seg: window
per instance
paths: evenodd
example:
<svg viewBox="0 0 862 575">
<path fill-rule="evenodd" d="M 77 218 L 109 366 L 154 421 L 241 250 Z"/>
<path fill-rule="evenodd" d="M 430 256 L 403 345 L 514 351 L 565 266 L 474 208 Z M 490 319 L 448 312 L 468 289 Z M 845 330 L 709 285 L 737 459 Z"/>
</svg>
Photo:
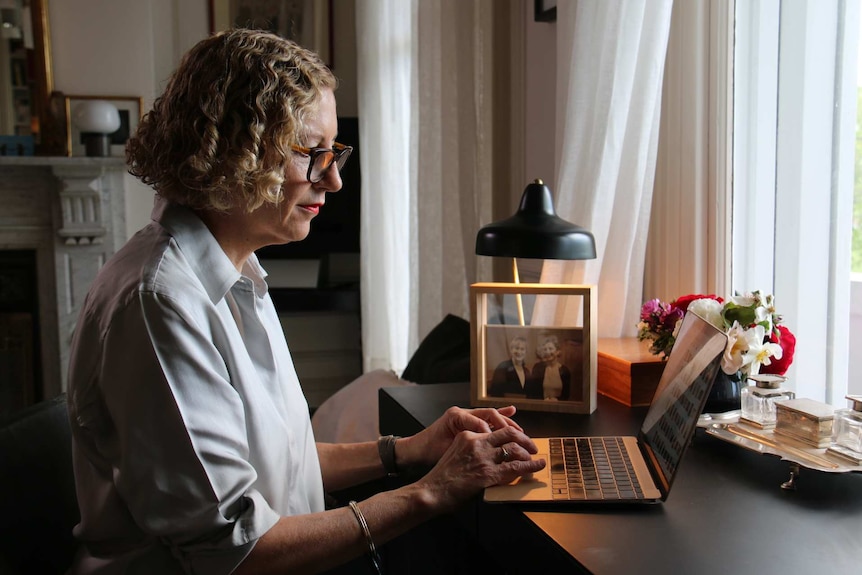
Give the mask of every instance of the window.
<svg viewBox="0 0 862 575">
<path fill-rule="evenodd" d="M 731 283 L 734 290 L 764 289 L 775 292 L 777 307 L 798 340 L 797 355 L 789 374 L 797 395 L 844 406 L 847 392 L 862 393 L 862 382 L 848 382 L 848 374 L 862 368 L 862 327 L 851 323 L 851 309 L 862 309 L 862 301 L 851 300 L 851 276 L 850 272 L 856 138 L 857 71 L 860 13 L 858 0 L 762 0 L 736 3 L 734 58 L 734 164 Z M 861 364 L 850 369 L 855 357 Z"/>
</svg>

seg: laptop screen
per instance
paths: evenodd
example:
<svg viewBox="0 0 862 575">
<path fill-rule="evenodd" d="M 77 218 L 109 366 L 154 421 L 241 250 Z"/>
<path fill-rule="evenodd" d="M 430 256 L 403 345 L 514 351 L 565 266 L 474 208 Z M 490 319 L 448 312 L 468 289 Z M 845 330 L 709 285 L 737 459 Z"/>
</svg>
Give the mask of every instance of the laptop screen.
<svg viewBox="0 0 862 575">
<path fill-rule="evenodd" d="M 645 456 L 651 460 L 658 475 L 656 482 L 660 489 L 666 494 L 697 424 L 697 419 L 705 404 L 727 343 L 727 334 L 690 311 L 684 318 L 671 354 L 667 361 L 652 402 L 641 429 L 640 440 L 646 451 Z"/>
</svg>

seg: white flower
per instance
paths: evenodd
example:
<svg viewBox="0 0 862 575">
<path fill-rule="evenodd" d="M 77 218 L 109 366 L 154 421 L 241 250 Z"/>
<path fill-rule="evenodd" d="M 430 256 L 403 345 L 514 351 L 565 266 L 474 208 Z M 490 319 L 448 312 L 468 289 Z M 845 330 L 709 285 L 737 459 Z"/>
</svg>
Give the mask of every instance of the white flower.
<svg viewBox="0 0 862 575">
<path fill-rule="evenodd" d="M 748 345 L 748 349 L 745 353 L 744 364 L 749 366 L 748 375 L 754 375 L 758 374 L 761 365 L 770 365 L 772 356 L 779 360 L 782 357 L 783 351 L 780 345 L 772 342 L 764 342 L 765 336 L 765 330 L 762 325 L 758 325 L 747 331 L 745 335 Z"/>
<path fill-rule="evenodd" d="M 758 290 L 751 292 L 747 292 L 743 294 L 738 294 L 730 298 L 730 302 L 737 306 L 751 310 L 754 315 L 752 323 L 763 325 L 765 329 L 765 333 L 771 333 L 774 327 L 776 321 L 774 303 L 774 297 L 770 294 L 765 294 Z"/>
<path fill-rule="evenodd" d="M 721 312 L 722 312 L 723 305 L 714 299 L 706 298 L 691 301 L 687 309 L 691 311 L 722 331 L 725 329 L 725 323 Z"/>
<path fill-rule="evenodd" d="M 738 322 L 735 322 L 727 332 L 728 340 L 727 346 L 721 361 L 721 368 L 726 374 L 731 375 L 740 371 L 745 363 L 745 355 L 748 350 L 748 343 L 746 337 L 746 331 L 740 326 Z"/>
<path fill-rule="evenodd" d="M 744 307 L 751 307 L 756 304 L 761 306 L 761 299 L 759 296 L 759 292 L 747 292 L 743 294 L 738 294 L 731 297 L 730 301 L 739 306 Z"/>
<path fill-rule="evenodd" d="M 755 310 L 756 323 L 763 326 L 766 333 L 771 333 L 773 328 L 773 312 L 768 308 L 764 306 L 758 306 Z"/>
</svg>

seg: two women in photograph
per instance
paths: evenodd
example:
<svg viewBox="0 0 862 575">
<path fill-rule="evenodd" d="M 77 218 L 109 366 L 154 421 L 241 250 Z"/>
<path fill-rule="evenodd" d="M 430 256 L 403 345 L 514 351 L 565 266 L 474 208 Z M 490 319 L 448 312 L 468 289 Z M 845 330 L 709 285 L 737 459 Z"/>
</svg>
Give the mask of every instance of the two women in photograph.
<svg viewBox="0 0 862 575">
<path fill-rule="evenodd" d="M 527 340 L 522 336 L 516 336 L 509 341 L 509 359 L 502 362 L 496 367 L 491 379 L 488 395 L 496 397 L 521 397 L 553 401 L 570 399 L 571 371 L 561 362 L 562 350 L 558 335 L 546 334 L 540 338 L 536 350 L 537 361 L 530 367 L 526 366 Z"/>
</svg>

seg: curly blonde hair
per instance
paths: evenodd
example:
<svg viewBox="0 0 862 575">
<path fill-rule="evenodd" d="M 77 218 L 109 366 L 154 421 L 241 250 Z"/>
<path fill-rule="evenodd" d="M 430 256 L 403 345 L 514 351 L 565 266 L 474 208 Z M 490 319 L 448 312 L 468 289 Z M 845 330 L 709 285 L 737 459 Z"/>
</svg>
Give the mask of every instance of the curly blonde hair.
<svg viewBox="0 0 862 575">
<path fill-rule="evenodd" d="M 170 201 L 195 209 L 226 211 L 237 208 L 251 212 L 267 202 L 277 204 L 281 201 L 284 166 L 292 144 L 300 144 L 305 122 L 317 110 L 323 90 L 337 88 L 337 80 L 317 54 L 279 36 L 258 30 L 236 29 L 217 34 L 200 42 L 189 51 L 169 80 L 167 87 L 141 122 L 126 148 L 129 171 Z"/>
</svg>

